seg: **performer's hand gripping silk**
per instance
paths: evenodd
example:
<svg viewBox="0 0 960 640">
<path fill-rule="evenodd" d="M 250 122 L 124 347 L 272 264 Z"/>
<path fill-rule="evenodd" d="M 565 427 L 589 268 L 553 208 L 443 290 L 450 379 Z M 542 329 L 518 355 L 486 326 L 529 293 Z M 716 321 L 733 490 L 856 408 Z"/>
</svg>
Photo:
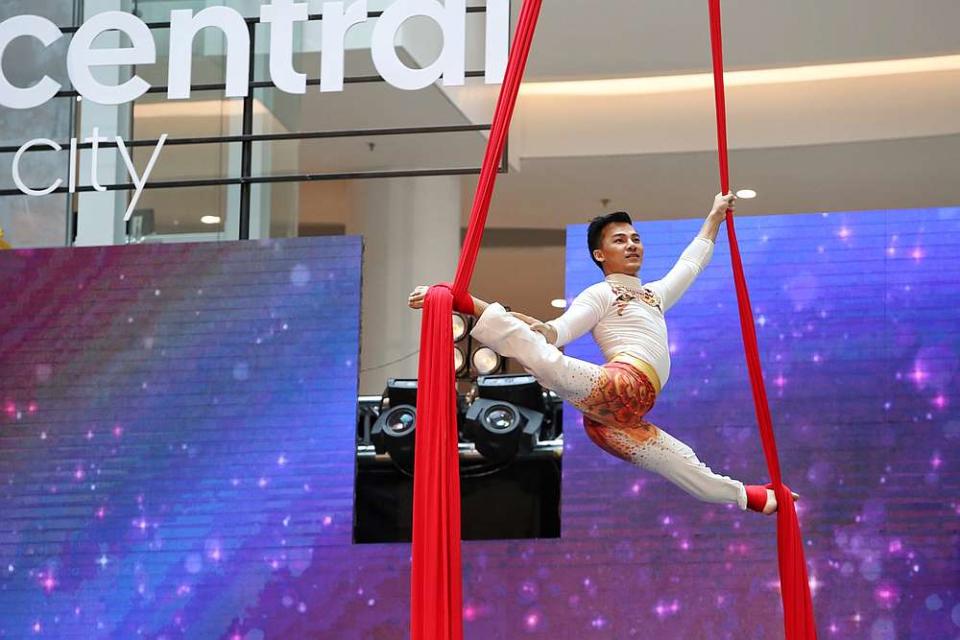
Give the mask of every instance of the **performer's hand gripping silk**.
<svg viewBox="0 0 960 640">
<path fill-rule="evenodd" d="M 693 496 L 706 502 L 735 504 L 740 508 L 771 514 L 778 509 L 774 492 L 765 486 L 749 485 L 717 474 L 699 460 L 691 448 L 645 419 L 669 377 L 670 359 L 664 313 L 676 303 L 711 260 L 718 229 L 736 196 L 718 194 L 700 231 L 663 279 L 643 284 L 637 276 L 642 263 L 644 248 L 628 214 L 620 212 L 597 217 L 589 224 L 588 243 L 592 258 L 605 275 L 605 280 L 582 291 L 560 318 L 545 323 L 519 313 L 508 313 L 502 305 L 472 298 L 473 314 L 479 317 L 470 335 L 504 356 L 515 360 L 547 387 L 582 411 L 584 427 L 591 440 L 610 454 L 659 474 Z M 564 355 L 559 348 L 590 331 L 608 362 L 601 366 Z M 418 287 L 409 296 L 409 306 L 421 309 L 428 287 Z"/>
</svg>

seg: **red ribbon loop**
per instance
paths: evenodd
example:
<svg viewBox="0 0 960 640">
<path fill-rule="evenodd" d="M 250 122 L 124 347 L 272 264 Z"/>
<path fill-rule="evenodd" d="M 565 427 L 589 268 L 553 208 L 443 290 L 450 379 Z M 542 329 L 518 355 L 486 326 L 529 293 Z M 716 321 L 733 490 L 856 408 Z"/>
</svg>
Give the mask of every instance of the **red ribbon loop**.
<svg viewBox="0 0 960 640">
<path fill-rule="evenodd" d="M 453 283 L 447 282 L 435 284 L 434 286 L 444 288 L 449 290 L 453 296 L 453 310 L 468 315 L 475 315 L 475 308 L 472 296 L 465 290 L 459 297 L 454 290 Z"/>
</svg>

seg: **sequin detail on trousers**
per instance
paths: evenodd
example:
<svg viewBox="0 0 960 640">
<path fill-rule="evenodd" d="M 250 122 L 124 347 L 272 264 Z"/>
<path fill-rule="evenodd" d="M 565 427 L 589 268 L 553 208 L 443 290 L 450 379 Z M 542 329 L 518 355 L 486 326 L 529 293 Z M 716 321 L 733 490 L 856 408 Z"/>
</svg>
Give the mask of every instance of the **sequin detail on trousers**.
<svg viewBox="0 0 960 640">
<path fill-rule="evenodd" d="M 600 376 L 591 392 L 586 398 L 571 401 L 583 414 L 584 429 L 592 441 L 609 453 L 630 462 L 639 452 L 639 448 L 656 435 L 657 427 L 642 419 L 654 405 L 656 398 L 655 388 L 647 376 L 629 364 L 618 362 L 611 362 L 600 367 Z"/>
</svg>

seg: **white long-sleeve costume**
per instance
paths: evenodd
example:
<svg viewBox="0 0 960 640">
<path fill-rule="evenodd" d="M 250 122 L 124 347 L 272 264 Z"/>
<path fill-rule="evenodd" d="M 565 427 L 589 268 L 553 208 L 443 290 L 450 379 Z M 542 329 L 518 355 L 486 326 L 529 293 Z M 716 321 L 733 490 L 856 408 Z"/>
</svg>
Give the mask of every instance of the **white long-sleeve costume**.
<svg viewBox="0 0 960 640">
<path fill-rule="evenodd" d="M 675 265 L 663 279 L 643 285 L 638 277 L 621 274 L 611 274 L 602 282 L 593 285 L 579 294 L 560 318 L 547 322 L 557 330 L 556 347 L 562 347 L 590 331 L 607 361 L 626 351 L 631 351 L 653 367 L 659 377 L 661 387 L 666 384 L 670 369 L 670 360 L 667 329 L 664 314 L 678 301 L 709 262 L 713 254 L 714 242 L 698 236 L 684 251 Z M 627 299 L 632 293 L 643 304 L 618 304 L 618 299 Z"/>
<path fill-rule="evenodd" d="M 670 372 L 670 358 L 664 313 L 676 303 L 710 261 L 714 245 L 710 240 L 698 236 L 684 251 L 676 264 L 664 278 L 645 285 L 635 276 L 615 274 L 581 292 L 561 317 L 548 323 L 557 331 L 557 345 L 549 344 L 544 337 L 510 314 L 498 303 L 489 304 L 475 326 L 471 335 L 506 357 L 515 359 L 545 386 L 573 404 L 584 413 L 584 423 L 591 438 L 606 450 L 637 465 L 660 474 L 689 493 L 704 501 L 736 504 L 742 509 L 746 508 L 746 492 L 742 483 L 714 473 L 698 459 L 690 447 L 643 419 L 643 415 L 652 407 L 656 392 L 666 383 Z M 580 337 L 590 330 L 608 362 L 602 366 L 565 356 L 558 348 Z M 651 367 L 660 381 L 649 381 L 647 386 L 613 380 L 625 370 L 623 363 L 637 360 Z M 611 409 L 611 397 L 624 394 L 626 388 L 639 397 L 612 401 L 621 403 Z M 643 368 L 635 368 L 644 383 L 651 377 Z M 620 420 L 610 418 L 616 410 Z M 629 424 L 623 424 L 624 416 L 628 416 Z M 599 407 L 604 404 L 602 417 Z"/>
</svg>

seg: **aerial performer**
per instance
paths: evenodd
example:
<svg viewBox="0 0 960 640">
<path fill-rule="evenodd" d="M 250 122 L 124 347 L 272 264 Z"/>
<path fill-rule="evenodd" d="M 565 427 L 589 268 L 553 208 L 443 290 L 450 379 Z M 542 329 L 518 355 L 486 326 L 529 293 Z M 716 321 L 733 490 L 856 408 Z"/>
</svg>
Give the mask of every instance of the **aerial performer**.
<svg viewBox="0 0 960 640">
<path fill-rule="evenodd" d="M 470 335 L 503 356 L 517 360 L 534 378 L 582 412 L 585 431 L 593 442 L 612 455 L 660 475 L 698 499 L 712 503 L 729 504 L 770 515 L 777 511 L 777 497 L 769 486 L 749 485 L 716 473 L 699 460 L 693 449 L 645 419 L 670 376 L 670 361 L 665 313 L 677 302 L 711 260 L 719 227 L 737 197 L 718 193 L 699 233 L 682 253 L 675 266 L 661 279 L 644 284 L 638 276 L 645 249 L 628 213 L 610 213 L 592 219 L 587 234 L 590 255 L 606 278 L 582 291 L 559 318 L 544 322 L 472 296 L 458 307 L 470 310 L 478 319 Z M 587 332 L 591 331 L 607 362 L 603 366 L 564 355 L 559 349 Z M 419 286 L 408 296 L 409 307 L 421 309 L 429 287 Z"/>
</svg>

